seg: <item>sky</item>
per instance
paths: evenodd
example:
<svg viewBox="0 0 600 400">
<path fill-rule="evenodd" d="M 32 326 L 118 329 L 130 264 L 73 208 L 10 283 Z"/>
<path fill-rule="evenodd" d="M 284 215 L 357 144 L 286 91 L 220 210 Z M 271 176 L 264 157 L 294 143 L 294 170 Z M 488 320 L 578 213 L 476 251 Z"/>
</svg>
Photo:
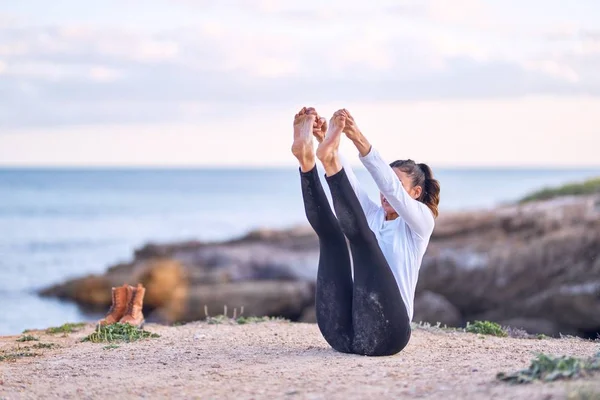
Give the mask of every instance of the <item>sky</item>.
<svg viewBox="0 0 600 400">
<path fill-rule="evenodd" d="M 99 3 L 76 0 L 0 0 L 0 166 L 287 166 L 296 163 L 290 152 L 293 115 L 303 106 L 313 106 L 327 118 L 338 108 L 348 108 L 371 143 L 388 159 L 411 158 L 437 166 L 600 166 L 600 3 L 596 0 L 418 0 L 330 1 L 238 0 L 105 0 Z M 346 140 L 341 149 L 351 157 L 357 153 Z"/>
</svg>

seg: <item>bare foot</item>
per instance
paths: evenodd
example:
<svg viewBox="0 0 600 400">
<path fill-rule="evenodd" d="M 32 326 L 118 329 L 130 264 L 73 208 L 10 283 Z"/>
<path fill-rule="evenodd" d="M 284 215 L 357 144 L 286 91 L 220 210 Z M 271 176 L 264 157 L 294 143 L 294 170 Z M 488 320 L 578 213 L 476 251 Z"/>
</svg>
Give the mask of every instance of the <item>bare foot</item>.
<svg viewBox="0 0 600 400">
<path fill-rule="evenodd" d="M 306 114 L 313 115 L 315 116 L 315 120 L 313 124 L 313 128 L 312 132 L 314 137 L 317 139 L 318 143 L 321 143 L 324 139 L 327 129 L 327 123 L 326 119 L 319 116 L 317 112 L 314 107 L 304 108 Z"/>
<path fill-rule="evenodd" d="M 311 136 L 314 123 L 317 115 L 313 113 L 307 113 L 307 108 L 303 107 L 297 115 L 295 115 L 294 122 L 294 140 L 291 148 L 293 155 L 298 159 L 302 171 L 307 172 L 313 169 L 315 164 L 315 160 L 312 135 Z"/>
<path fill-rule="evenodd" d="M 316 154 L 319 159 L 323 164 L 327 175 L 330 176 L 342 170 L 338 155 L 338 150 L 342 132 L 345 126 L 346 120 L 346 115 L 344 110 L 339 110 L 334 114 L 330 120 L 328 129 L 323 140 L 319 145 L 317 149 Z"/>
</svg>

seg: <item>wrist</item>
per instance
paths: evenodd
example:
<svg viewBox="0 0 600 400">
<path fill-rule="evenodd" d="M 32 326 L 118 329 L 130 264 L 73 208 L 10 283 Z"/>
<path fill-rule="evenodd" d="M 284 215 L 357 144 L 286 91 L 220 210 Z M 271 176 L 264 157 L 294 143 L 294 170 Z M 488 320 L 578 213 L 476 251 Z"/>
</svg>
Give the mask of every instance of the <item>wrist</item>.
<svg viewBox="0 0 600 400">
<path fill-rule="evenodd" d="M 354 138 L 353 142 L 362 157 L 368 155 L 371 149 L 371 145 L 368 141 L 362 134 L 360 131 L 359 134 Z"/>
</svg>

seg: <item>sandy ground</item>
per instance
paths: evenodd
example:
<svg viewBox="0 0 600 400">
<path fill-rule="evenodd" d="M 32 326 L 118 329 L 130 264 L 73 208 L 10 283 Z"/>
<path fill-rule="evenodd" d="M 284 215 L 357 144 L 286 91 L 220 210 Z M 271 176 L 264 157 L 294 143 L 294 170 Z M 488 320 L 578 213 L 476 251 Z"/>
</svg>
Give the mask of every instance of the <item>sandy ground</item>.
<svg viewBox="0 0 600 400">
<path fill-rule="evenodd" d="M 511 385 L 495 380 L 498 371 L 512 371 L 527 367 L 534 353 L 544 352 L 556 355 L 590 356 L 598 350 L 598 343 L 577 339 L 517 339 L 488 337 L 458 332 L 446 332 L 433 328 L 415 330 L 407 349 L 393 357 L 375 358 L 341 354 L 332 350 L 323 339 L 316 325 L 274 321 L 243 325 L 195 323 L 177 327 L 147 325 L 146 329 L 159 334 L 160 338 L 121 344 L 117 349 L 105 349 L 105 344 L 81 343 L 80 339 L 93 330 L 92 326 L 66 336 L 32 332 L 43 343 L 57 343 L 61 348 L 31 351 L 41 353 L 39 357 L 0 362 L 0 399 L 57 398 L 77 399 L 126 398 L 273 399 L 388 399 L 411 398 L 478 399 L 571 399 L 574 392 L 600 390 L 600 380 L 580 380 L 547 384 Z M 38 342 L 17 343 L 18 336 L 0 338 L 0 351 L 29 346 Z"/>
</svg>

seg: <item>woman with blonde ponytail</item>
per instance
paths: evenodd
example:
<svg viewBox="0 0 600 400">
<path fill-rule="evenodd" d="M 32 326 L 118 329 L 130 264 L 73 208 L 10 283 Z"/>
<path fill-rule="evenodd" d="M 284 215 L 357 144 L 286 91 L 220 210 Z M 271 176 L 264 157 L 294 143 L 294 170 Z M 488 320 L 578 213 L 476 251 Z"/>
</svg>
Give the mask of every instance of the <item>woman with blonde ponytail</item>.
<svg viewBox="0 0 600 400">
<path fill-rule="evenodd" d="M 399 353 L 410 340 L 414 297 L 420 266 L 434 228 L 440 197 L 440 186 L 427 164 L 417 164 L 411 160 L 398 160 L 388 165 L 359 129 L 350 113 L 345 109 L 337 111 L 328 123 L 312 108 L 304 108 L 295 116 L 292 152 L 300 164 L 300 172 L 305 211 L 309 222 L 319 237 L 320 251 L 316 292 L 316 312 L 318 325 L 326 341 L 337 351 L 372 356 L 383 356 Z M 343 132 L 354 143 L 365 166 L 380 190 L 380 204 L 375 203 L 360 186 L 351 168 L 338 154 L 339 143 Z M 325 169 L 326 180 L 331 192 L 334 214 L 321 184 L 317 171 L 312 135 L 320 142 L 315 154 Z"/>
</svg>

